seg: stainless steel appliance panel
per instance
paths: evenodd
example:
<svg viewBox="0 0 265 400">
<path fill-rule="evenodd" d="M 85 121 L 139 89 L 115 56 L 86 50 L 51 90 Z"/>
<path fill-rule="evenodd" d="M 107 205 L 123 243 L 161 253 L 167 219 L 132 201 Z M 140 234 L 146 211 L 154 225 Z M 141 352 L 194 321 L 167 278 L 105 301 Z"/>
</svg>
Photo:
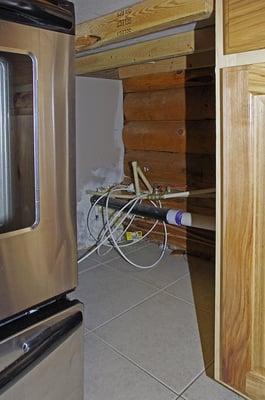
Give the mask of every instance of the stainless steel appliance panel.
<svg viewBox="0 0 265 400">
<path fill-rule="evenodd" d="M 83 400 L 83 341 L 82 306 L 78 304 L 72 307 L 39 322 L 20 332 L 14 334 L 10 337 L 4 340 L 0 341 L 0 399 L 6 400 Z"/>
<path fill-rule="evenodd" d="M 74 75 L 73 71 L 74 53 L 74 36 L 5 21 L 0 21 L 0 52 L 29 55 L 33 62 L 34 75 L 33 81 L 34 123 L 34 152 L 35 200 L 36 216 L 35 221 L 32 225 L 22 229 L 15 229 L 0 234 L 0 320 L 7 318 L 73 289 L 77 284 L 75 213 L 75 153 L 74 122 Z M 27 188 L 27 184 L 23 184 L 23 188 Z"/>
<path fill-rule="evenodd" d="M 1 203 L 0 212 L 0 226 L 4 225 L 11 219 L 12 205 L 11 175 L 11 162 L 10 141 L 9 110 L 9 89 L 10 85 L 9 80 L 9 69 L 8 64 L 5 59 L 0 58 L 0 205 Z"/>
</svg>

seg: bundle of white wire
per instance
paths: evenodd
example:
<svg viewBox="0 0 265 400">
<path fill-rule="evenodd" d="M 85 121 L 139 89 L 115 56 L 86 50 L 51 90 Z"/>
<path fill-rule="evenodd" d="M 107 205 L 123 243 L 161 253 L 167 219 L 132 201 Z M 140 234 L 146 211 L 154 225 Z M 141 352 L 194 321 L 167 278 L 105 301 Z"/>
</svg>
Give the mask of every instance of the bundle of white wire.
<svg viewBox="0 0 265 400">
<path fill-rule="evenodd" d="M 114 212 L 110 217 L 109 201 L 115 192 L 123 190 L 128 190 L 127 186 L 120 185 L 112 188 L 107 192 L 100 196 L 90 209 L 87 216 L 87 227 L 90 234 L 95 241 L 95 246 L 90 250 L 85 253 L 82 257 L 78 259 L 78 264 L 83 261 L 95 252 L 96 252 L 100 255 L 107 255 L 114 247 L 124 259 L 134 267 L 142 269 L 150 269 L 157 265 L 162 259 L 166 251 L 168 238 L 167 226 L 163 221 L 164 239 L 159 258 L 150 265 L 144 266 L 145 265 L 140 265 L 131 260 L 122 250 L 123 248 L 134 245 L 147 238 L 150 233 L 154 230 L 158 223 L 156 220 L 147 233 L 138 240 L 124 243 L 120 241 L 132 224 L 136 216 L 131 214 L 134 207 L 144 199 L 146 195 L 135 196 L 118 211 Z M 103 228 L 97 237 L 94 236 L 91 228 L 92 218 L 91 218 L 100 200 L 104 198 L 106 196 L 106 205 L 104 209 L 102 209 L 103 215 Z M 115 237 L 117 231 L 125 222 L 130 217 L 130 221 L 119 236 Z M 110 248 L 102 254 L 99 250 L 104 246 Z M 157 207 L 156 203 L 150 200 L 151 204 Z M 160 201 L 157 205 L 161 206 Z"/>
</svg>

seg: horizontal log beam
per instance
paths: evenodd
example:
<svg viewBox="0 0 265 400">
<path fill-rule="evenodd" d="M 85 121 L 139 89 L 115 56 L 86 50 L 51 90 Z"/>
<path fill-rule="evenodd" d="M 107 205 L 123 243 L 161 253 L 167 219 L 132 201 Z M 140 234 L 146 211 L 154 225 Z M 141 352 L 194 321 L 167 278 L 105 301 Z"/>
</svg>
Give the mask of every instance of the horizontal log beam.
<svg viewBox="0 0 265 400">
<path fill-rule="evenodd" d="M 90 54 L 86 56 L 76 58 L 76 75 L 85 75 L 94 72 L 108 70 L 128 65 L 137 64 L 150 61 L 169 58 L 171 57 L 192 54 L 192 53 L 213 50 L 215 46 L 215 35 L 213 26 L 195 31 L 191 31 L 136 44 L 130 46 L 118 48 L 101 52 Z"/>
<path fill-rule="evenodd" d="M 77 25 L 76 48 L 78 52 L 112 43 L 118 42 L 139 36 L 149 33 L 155 32 L 191 22 L 194 22 L 209 18 L 213 12 L 213 0 L 183 0 L 179 1 L 165 0 L 144 0 L 144 1 L 116 11 L 109 14 Z"/>
<path fill-rule="evenodd" d="M 199 155 L 195 154 L 191 155 L 183 154 L 177 154 L 169 152 L 143 151 L 127 151 L 125 154 L 125 174 L 132 177 L 131 164 L 132 161 L 137 160 L 144 172 L 146 176 L 152 185 L 167 186 L 169 185 L 176 188 L 184 190 L 188 187 L 189 189 L 196 188 L 196 189 L 214 187 L 215 183 L 215 156 L 211 155 Z"/>
<path fill-rule="evenodd" d="M 124 79 L 134 77 L 141 77 L 145 75 L 179 71 L 180 70 L 185 70 L 201 68 L 215 66 L 215 53 L 213 50 L 208 52 L 198 53 L 193 54 L 186 56 L 174 57 L 166 59 L 139 64 L 122 67 L 118 68 L 119 78 Z"/>
<path fill-rule="evenodd" d="M 146 91 L 151 91 L 183 87 L 193 86 L 197 86 L 214 85 L 215 81 L 215 72 L 213 68 L 203 68 L 205 69 L 191 70 L 180 70 L 176 72 L 166 72 L 158 74 L 154 74 L 146 75 L 139 77 L 134 77 L 123 80 L 123 85 L 124 93 L 128 93 Z"/>
<path fill-rule="evenodd" d="M 126 150 L 134 150 L 153 151 L 198 154 L 215 154 L 215 120 L 204 120 L 202 121 L 167 121 L 163 122 L 157 121 L 136 121 L 126 123 L 123 134 L 123 139 Z"/>
<path fill-rule="evenodd" d="M 126 121 L 175 121 L 192 120 L 215 119 L 215 94 L 214 87 L 208 86 L 204 87 L 182 88 L 174 89 L 170 89 L 151 92 L 130 93 L 125 96 L 124 103 L 124 112 Z"/>
</svg>

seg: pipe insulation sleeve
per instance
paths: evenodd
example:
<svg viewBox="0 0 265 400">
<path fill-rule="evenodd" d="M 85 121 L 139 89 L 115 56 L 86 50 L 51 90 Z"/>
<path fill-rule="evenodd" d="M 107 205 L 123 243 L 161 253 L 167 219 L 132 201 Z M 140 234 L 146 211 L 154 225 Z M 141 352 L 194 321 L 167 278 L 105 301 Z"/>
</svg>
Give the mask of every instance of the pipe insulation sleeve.
<svg viewBox="0 0 265 400">
<path fill-rule="evenodd" d="M 181 210 L 179 210 L 169 209 L 166 216 L 166 219 L 169 224 L 179 226 L 192 226 L 192 217 L 191 213 L 185 212 Z"/>
<path fill-rule="evenodd" d="M 214 231 L 215 229 L 215 218 L 211 216 L 206 216 L 187 212 L 183 210 L 177 210 L 159 207 L 156 207 L 136 202 L 130 210 L 130 214 L 135 215 L 168 223 L 169 224 L 177 226 L 183 226 L 209 230 Z M 111 197 L 109 197 L 107 207 L 116 210 L 122 210 L 128 211 L 126 207 L 128 200 L 123 200 Z M 94 195 L 91 199 L 91 202 L 101 206 L 106 207 L 106 198 L 103 196 Z M 129 205 L 133 200 L 131 198 Z"/>
</svg>

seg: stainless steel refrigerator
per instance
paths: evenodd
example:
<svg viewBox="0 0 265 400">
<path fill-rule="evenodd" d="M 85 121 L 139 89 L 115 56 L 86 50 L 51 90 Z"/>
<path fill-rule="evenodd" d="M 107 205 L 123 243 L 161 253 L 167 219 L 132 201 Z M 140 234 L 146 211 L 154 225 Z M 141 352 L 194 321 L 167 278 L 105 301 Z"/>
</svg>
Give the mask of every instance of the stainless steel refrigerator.
<svg viewBox="0 0 265 400">
<path fill-rule="evenodd" d="M 77 277 L 75 213 L 75 150 L 74 89 L 74 36 L 75 30 L 74 11 L 72 3 L 64 0 L 0 0 L 0 399 L 8 400 L 81 400 L 83 396 L 83 340 L 82 305 L 77 301 L 69 301 L 66 296 L 77 286 Z"/>
</svg>

